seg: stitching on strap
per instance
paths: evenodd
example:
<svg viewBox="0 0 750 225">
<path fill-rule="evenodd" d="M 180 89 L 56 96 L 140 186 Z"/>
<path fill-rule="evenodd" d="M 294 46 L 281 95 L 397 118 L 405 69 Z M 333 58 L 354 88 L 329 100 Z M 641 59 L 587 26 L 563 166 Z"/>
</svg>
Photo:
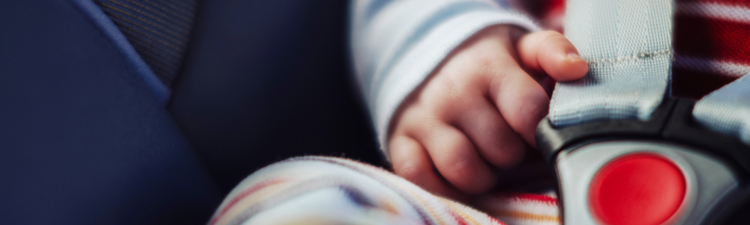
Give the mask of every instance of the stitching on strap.
<svg viewBox="0 0 750 225">
<path fill-rule="evenodd" d="M 586 60 L 589 65 L 594 66 L 602 64 L 615 64 L 632 61 L 639 60 L 644 60 L 657 57 L 664 56 L 668 56 L 673 59 L 673 53 L 670 48 L 658 51 L 650 52 L 642 52 L 626 56 L 614 58 L 606 58 L 600 59 Z"/>
</svg>

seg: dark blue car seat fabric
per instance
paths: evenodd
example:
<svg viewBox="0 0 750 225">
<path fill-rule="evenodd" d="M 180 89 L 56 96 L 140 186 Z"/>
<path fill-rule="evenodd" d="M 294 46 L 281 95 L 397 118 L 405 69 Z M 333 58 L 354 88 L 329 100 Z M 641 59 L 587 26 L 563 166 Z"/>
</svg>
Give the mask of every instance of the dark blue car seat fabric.
<svg viewBox="0 0 750 225">
<path fill-rule="evenodd" d="M 163 83 L 170 87 L 179 72 L 184 54 L 187 49 L 194 19 L 197 0 L 96 0 L 94 1 L 119 29 L 138 53 Z M 81 1 L 90 2 L 90 0 L 77 0 Z"/>
<path fill-rule="evenodd" d="M 134 47 L 127 36 L 125 36 L 121 29 L 96 5 L 90 0 L 70 0 L 69 2 L 75 6 L 88 21 L 98 29 L 102 34 L 102 38 L 107 38 L 117 51 L 121 53 L 128 65 L 160 102 L 166 104 L 170 97 L 171 93 L 166 83 L 161 81 L 159 77 L 154 73 L 149 64 Z M 23 24 L 23 21 L 18 22 Z"/>
<path fill-rule="evenodd" d="M 0 224 L 202 224 L 206 222 L 222 197 L 209 175 L 159 100 L 111 39 L 78 9 L 70 0 L 25 0 L 21 1 L 0 1 Z"/>
<path fill-rule="evenodd" d="M 173 95 L 168 109 L 205 164 L 222 191 L 227 192 L 253 171 L 274 162 L 295 156 L 312 155 L 342 156 L 378 165 L 382 163 L 375 136 L 367 116 L 350 82 L 346 35 L 347 0 L 324 1 L 296 0 L 253 0 L 248 1 L 201 1 L 197 11 L 194 32 L 183 68 L 173 87 Z"/>
<path fill-rule="evenodd" d="M 0 224 L 205 224 L 227 191 L 255 170 L 276 161 L 300 155 L 325 155 L 344 156 L 375 164 L 381 163 L 375 139 L 366 116 L 351 87 L 348 75 L 345 33 L 347 1 L 266 0 L 248 1 L 201 1 L 196 6 L 195 22 L 183 62 L 174 78 L 172 90 L 160 79 L 124 32 L 91 0 L 27 0 L 23 1 L 0 1 Z"/>
</svg>

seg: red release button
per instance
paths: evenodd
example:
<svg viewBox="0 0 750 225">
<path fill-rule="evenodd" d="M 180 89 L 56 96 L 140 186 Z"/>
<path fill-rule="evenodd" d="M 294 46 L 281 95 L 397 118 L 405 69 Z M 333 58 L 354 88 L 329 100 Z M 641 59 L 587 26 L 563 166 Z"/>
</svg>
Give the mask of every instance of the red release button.
<svg viewBox="0 0 750 225">
<path fill-rule="evenodd" d="M 643 225 L 657 225 L 666 222 L 679 208 L 683 201 L 686 191 L 686 181 L 680 169 L 671 162 L 654 154 L 638 153 L 630 155 L 623 156 L 610 162 L 600 169 L 594 177 L 590 186 L 589 193 L 590 207 L 600 222 L 612 225 L 636 224 Z"/>
</svg>

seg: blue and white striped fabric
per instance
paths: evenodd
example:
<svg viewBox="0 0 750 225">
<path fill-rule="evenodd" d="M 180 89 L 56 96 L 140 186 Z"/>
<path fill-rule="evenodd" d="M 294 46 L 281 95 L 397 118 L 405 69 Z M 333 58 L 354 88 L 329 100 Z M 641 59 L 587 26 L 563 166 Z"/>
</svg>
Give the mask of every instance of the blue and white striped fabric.
<svg viewBox="0 0 750 225">
<path fill-rule="evenodd" d="M 452 50 L 471 35 L 488 26 L 499 24 L 511 24 L 530 30 L 538 29 L 530 19 L 510 9 L 507 2 L 486 0 L 405 0 L 401 1 L 383 0 L 355 0 L 352 5 L 350 25 L 350 36 L 354 67 L 363 96 L 366 100 L 377 130 L 382 149 L 386 150 L 387 131 L 391 117 L 401 103 L 437 66 Z"/>
<path fill-rule="evenodd" d="M 552 98 L 548 117 L 553 125 L 560 127 L 600 120 L 621 119 L 636 119 L 647 120 L 662 100 L 665 95 L 669 80 L 672 57 L 671 43 L 672 27 L 672 19 L 674 8 L 672 0 L 569 0 L 567 4 L 565 35 L 576 47 L 580 54 L 589 64 L 589 73 L 583 78 L 575 81 L 558 83 Z"/>
<path fill-rule="evenodd" d="M 717 90 L 706 96 L 697 102 L 694 108 L 693 113 L 694 119 L 711 130 L 736 137 L 748 145 L 750 145 L 750 76 L 747 75 Z"/>
</svg>

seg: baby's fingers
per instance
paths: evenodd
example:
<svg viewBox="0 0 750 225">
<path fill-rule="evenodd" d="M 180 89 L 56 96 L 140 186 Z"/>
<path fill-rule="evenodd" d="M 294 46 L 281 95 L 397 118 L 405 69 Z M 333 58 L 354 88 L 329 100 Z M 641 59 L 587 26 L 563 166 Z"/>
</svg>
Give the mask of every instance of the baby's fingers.
<svg viewBox="0 0 750 225">
<path fill-rule="evenodd" d="M 395 135 L 390 142 L 391 155 L 394 172 L 398 175 L 430 192 L 449 198 L 464 201 L 468 199 L 466 195 L 460 192 L 453 187 L 446 184 L 437 173 L 434 168 L 432 161 L 426 151 L 419 142 L 407 136 L 401 135 Z"/>
<path fill-rule="evenodd" d="M 495 175 L 488 164 L 482 159 L 472 143 L 466 135 L 456 128 L 441 121 L 431 121 L 427 119 L 423 119 L 420 121 L 412 121 L 424 124 L 411 132 L 415 139 L 423 144 L 439 173 L 449 182 L 454 186 L 463 192 L 471 194 L 481 193 L 494 186 L 496 179 Z"/>
<path fill-rule="evenodd" d="M 578 79 L 584 76 L 588 70 L 588 65 L 579 55 L 572 43 L 560 33 L 552 31 L 544 31 L 531 33 L 520 38 L 517 44 L 518 53 L 524 67 L 528 69 L 546 72 L 549 76 L 558 81 L 566 81 Z"/>
<path fill-rule="evenodd" d="M 519 134 L 530 145 L 535 146 L 535 133 L 537 125 L 548 112 L 549 100 L 547 94 L 540 84 L 519 68 L 508 68 L 505 73 L 496 76 L 490 86 L 490 96 L 499 110 L 505 120 L 511 128 Z"/>
<path fill-rule="evenodd" d="M 497 108 L 487 98 L 473 98 L 466 101 L 472 102 L 461 111 L 455 120 L 456 125 L 468 135 L 478 149 L 480 154 L 485 160 L 498 167 L 507 168 L 515 165 L 523 156 L 526 146 L 520 137 L 508 124 L 503 118 Z"/>
</svg>

